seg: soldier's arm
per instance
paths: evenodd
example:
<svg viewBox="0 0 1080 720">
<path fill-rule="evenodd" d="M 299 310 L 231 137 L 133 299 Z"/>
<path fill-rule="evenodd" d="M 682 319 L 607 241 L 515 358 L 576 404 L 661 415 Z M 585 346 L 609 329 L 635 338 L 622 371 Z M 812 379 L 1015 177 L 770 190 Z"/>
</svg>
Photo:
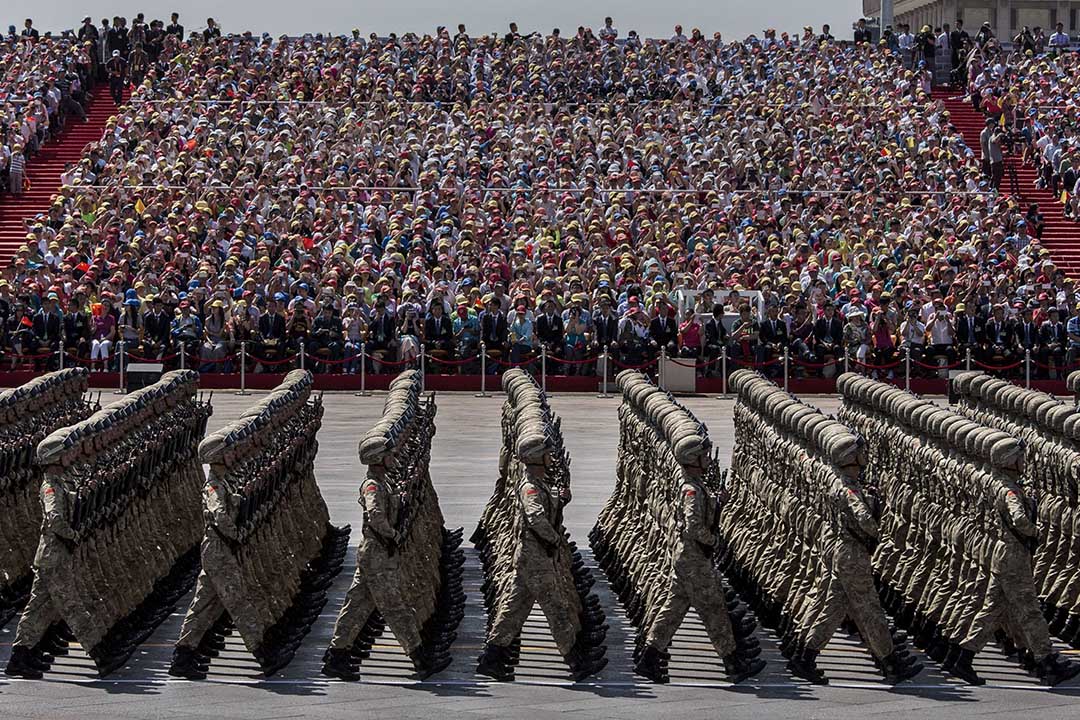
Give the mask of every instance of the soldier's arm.
<svg viewBox="0 0 1080 720">
<path fill-rule="evenodd" d="M 1010 525 L 1019 534 L 1026 537 L 1036 537 L 1038 533 L 1036 525 L 1031 520 L 1028 515 L 1022 499 L 1014 489 L 1006 489 L 1003 495 L 1003 503 Z"/>
<path fill-rule="evenodd" d="M 867 504 L 855 489 L 848 488 L 842 493 L 849 511 L 863 533 L 870 538 L 878 538 L 878 526 Z"/>
<path fill-rule="evenodd" d="M 211 475 L 205 487 L 205 507 L 213 524 L 220 533 L 231 539 L 236 539 L 239 533 L 234 515 L 229 505 L 227 488 Z"/>
<path fill-rule="evenodd" d="M 71 527 L 67 516 L 68 494 L 61 484 L 50 474 L 46 473 L 42 482 L 41 491 L 45 527 L 54 534 L 64 539 L 73 540 L 75 536 L 75 532 Z"/>
<path fill-rule="evenodd" d="M 523 483 L 520 491 L 524 512 L 525 519 L 529 527 L 541 540 L 549 545 L 557 544 L 559 537 L 547 516 L 546 510 L 540 500 L 540 490 L 531 483 Z"/>
<path fill-rule="evenodd" d="M 714 544 L 712 529 L 707 526 L 703 504 L 706 499 L 703 495 L 703 491 L 689 486 L 684 486 L 681 498 L 684 527 L 684 535 L 691 540 L 710 546 Z"/>
<path fill-rule="evenodd" d="M 362 493 L 365 511 L 365 524 L 380 536 L 391 542 L 397 542 L 397 533 L 395 528 L 391 526 L 387 512 L 385 493 L 380 493 L 377 483 L 367 479 L 364 485 Z"/>
</svg>

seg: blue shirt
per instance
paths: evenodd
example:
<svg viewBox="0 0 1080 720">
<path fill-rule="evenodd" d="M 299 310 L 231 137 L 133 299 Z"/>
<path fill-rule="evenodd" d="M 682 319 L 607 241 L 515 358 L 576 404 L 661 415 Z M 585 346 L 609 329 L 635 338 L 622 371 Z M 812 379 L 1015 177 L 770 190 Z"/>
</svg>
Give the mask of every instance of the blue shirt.
<svg viewBox="0 0 1080 720">
<path fill-rule="evenodd" d="M 532 348 L 533 326 L 532 321 L 527 318 L 518 320 L 515 313 L 515 318 L 509 327 L 509 336 L 512 343 L 526 346 Z"/>
</svg>

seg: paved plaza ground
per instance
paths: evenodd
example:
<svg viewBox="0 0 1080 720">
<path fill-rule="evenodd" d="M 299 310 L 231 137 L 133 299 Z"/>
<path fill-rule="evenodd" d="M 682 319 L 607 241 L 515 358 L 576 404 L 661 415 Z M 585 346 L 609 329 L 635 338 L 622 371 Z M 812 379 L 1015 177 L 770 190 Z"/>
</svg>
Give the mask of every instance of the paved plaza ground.
<svg viewBox="0 0 1080 720">
<path fill-rule="evenodd" d="M 935 718 L 999 717 L 1032 720 L 1080 717 L 1080 680 L 1049 692 L 990 647 L 975 665 L 988 682 L 986 687 L 969 688 L 943 676 L 933 663 L 912 683 L 885 687 L 859 639 L 839 634 L 822 655 L 821 665 L 832 681 L 829 687 L 815 687 L 793 678 L 785 669 L 773 635 L 759 631 L 768 668 L 762 675 L 734 689 L 726 685 L 717 659 L 694 616 L 689 617 L 673 648 L 670 686 L 642 684 L 631 672 L 632 629 L 597 569 L 597 589 L 609 618 L 609 666 L 595 682 L 572 684 L 537 608 L 526 628 L 517 682 L 490 683 L 472 672 L 483 641 L 484 624 L 478 560 L 466 542 L 468 558 L 464 589 L 470 596 L 449 669 L 424 683 L 411 680 L 407 658 L 387 633 L 363 667 L 364 680 L 353 684 L 324 679 L 317 670 L 356 559 L 353 552 L 333 587 L 328 604 L 290 666 L 278 676 L 265 680 L 234 638 L 204 682 L 171 679 L 165 674 L 185 606 L 177 611 L 133 657 L 127 667 L 102 682 L 95 679 L 89 660 L 76 650 L 58 661 L 45 681 L 13 681 L 0 675 L 0 719 L 241 718 L 429 718 L 724 718 Z M 471 532 L 488 497 L 498 465 L 500 398 L 447 393 L 439 396 L 438 430 L 432 452 L 432 474 L 447 522 Z M 574 501 L 565 512 L 566 524 L 591 564 L 586 535 L 612 488 L 617 442 L 617 399 L 565 394 L 552 397 L 571 454 Z M 357 497 L 362 471 L 356 457 L 357 440 L 381 413 L 382 398 L 327 393 L 316 472 L 335 524 L 352 523 L 354 546 L 362 519 Z M 722 457 L 728 457 L 732 441 L 731 400 L 697 396 L 684 401 L 708 426 Z M 217 392 L 211 430 L 237 417 L 253 398 Z M 15 626 L 12 622 L 0 635 L 0 663 L 6 663 Z M 835 398 L 805 398 L 830 413 L 838 408 Z"/>
</svg>

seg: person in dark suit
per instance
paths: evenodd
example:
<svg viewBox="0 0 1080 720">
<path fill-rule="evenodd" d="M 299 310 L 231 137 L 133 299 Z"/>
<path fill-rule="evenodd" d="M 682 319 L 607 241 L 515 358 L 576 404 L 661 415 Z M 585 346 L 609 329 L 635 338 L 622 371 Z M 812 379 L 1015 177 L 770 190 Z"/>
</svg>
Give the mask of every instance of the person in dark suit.
<svg viewBox="0 0 1080 720">
<path fill-rule="evenodd" d="M 1057 379 L 1064 369 L 1066 351 L 1068 346 L 1068 337 L 1065 324 L 1060 320 L 1060 312 L 1056 306 L 1051 306 L 1049 310 L 1049 319 L 1043 322 L 1040 328 L 1041 361 L 1045 368 L 1048 379 Z"/>
<path fill-rule="evenodd" d="M 68 304 L 68 310 L 64 315 L 64 337 L 65 353 L 73 362 L 66 362 L 66 365 L 73 365 L 78 363 L 78 358 L 88 358 L 90 354 L 92 331 L 91 317 L 86 309 L 85 300 L 81 293 L 76 293 L 70 300 Z"/>
<path fill-rule="evenodd" d="M 831 303 L 826 303 L 823 308 L 823 315 L 815 321 L 813 334 L 814 342 L 814 352 L 819 362 L 826 363 L 836 361 L 843 353 L 843 322 L 836 312 L 835 306 Z M 837 374 L 835 365 L 828 365 L 821 369 L 824 377 L 831 377 Z"/>
<path fill-rule="evenodd" d="M 617 357 L 618 346 L 619 319 L 613 308 L 611 298 L 606 295 L 601 295 L 598 301 L 599 310 L 593 318 L 593 332 L 591 353 L 599 355 L 606 349 L 611 357 Z"/>
<path fill-rule="evenodd" d="M 968 351 L 974 360 L 983 361 L 982 351 L 983 347 L 984 324 L 982 320 L 976 316 L 974 304 L 959 303 L 956 308 L 956 335 L 955 346 L 961 358 L 966 358 Z"/>
<path fill-rule="evenodd" d="M 1029 352 L 1032 360 L 1040 360 L 1041 354 L 1041 336 L 1039 328 L 1033 318 L 1034 308 L 1030 305 L 1024 305 L 1020 310 L 1020 317 L 1012 322 L 1011 332 L 1012 350 L 1017 357 L 1026 358 Z M 1033 368 L 1031 373 L 1036 374 L 1038 368 Z"/>
<path fill-rule="evenodd" d="M 423 329 L 423 338 L 426 351 L 444 359 L 453 359 L 455 346 L 452 319 L 446 314 L 441 298 L 434 298 L 429 305 L 429 310 L 424 320 Z"/>
<path fill-rule="evenodd" d="M 557 359 L 562 357 L 564 345 L 564 324 L 561 316 L 555 312 L 555 302 L 549 299 L 544 302 L 541 314 L 534 319 L 534 333 L 541 347 L 546 348 L 548 368 L 548 372 L 552 374 L 558 374 L 558 366 Z"/>
<path fill-rule="evenodd" d="M 253 353 L 255 357 L 271 361 L 276 361 L 282 358 L 287 343 L 286 330 L 286 322 L 282 309 L 283 303 L 288 299 L 283 293 L 277 293 L 274 297 L 267 300 L 266 310 L 259 319 L 256 337 L 253 344 Z"/>
<path fill-rule="evenodd" d="M 175 12 L 171 14 L 171 23 L 166 27 L 165 32 L 167 34 L 174 35 L 182 41 L 184 38 L 184 26 L 179 23 L 179 14 Z"/>
<path fill-rule="evenodd" d="M 786 323 L 779 318 L 779 305 L 775 303 L 770 303 L 766 310 L 766 317 L 760 324 L 760 342 L 758 346 L 758 362 L 763 363 L 782 356 L 788 345 L 788 333 Z M 777 363 L 763 369 L 764 375 L 775 376 L 781 373 L 782 369 Z"/>
<path fill-rule="evenodd" d="M 984 325 L 983 332 L 983 362 L 993 365 L 1002 365 L 1010 363 L 1013 357 L 1012 326 L 1004 317 L 1004 306 L 996 303 L 991 310 L 991 315 Z"/>
<path fill-rule="evenodd" d="M 150 299 L 150 309 L 143 315 L 143 350 L 147 357 L 159 359 L 165 355 L 170 347 L 170 328 L 172 317 L 163 307 L 160 297 L 155 296 Z"/>
<path fill-rule="evenodd" d="M 676 321 L 671 315 L 671 310 L 666 297 L 659 294 L 656 299 L 657 314 L 650 323 L 648 331 L 650 348 L 653 354 L 658 354 L 660 350 L 664 349 L 668 357 L 678 357 L 678 327 Z"/>
<path fill-rule="evenodd" d="M 396 360 L 397 349 L 399 345 L 397 329 L 394 317 L 386 311 L 386 301 L 380 297 L 375 303 L 374 313 L 368 327 L 367 348 L 368 353 L 373 362 L 387 359 L 392 361 Z M 374 369 L 378 371 L 378 365 Z"/>
<path fill-rule="evenodd" d="M 58 295 L 50 292 L 46 297 L 41 308 L 33 316 L 33 326 L 34 348 L 30 351 L 34 354 L 48 354 L 50 357 L 33 361 L 36 368 L 48 367 L 49 368 L 58 367 L 57 358 L 52 354 L 57 352 L 63 336 L 63 314 L 58 307 Z"/>
<path fill-rule="evenodd" d="M 502 305 L 499 299 L 491 296 L 487 304 L 487 308 L 481 312 L 479 319 L 480 329 L 480 340 L 485 346 L 488 357 L 488 364 L 487 369 L 490 375 L 498 372 L 498 362 L 509 353 L 508 336 L 508 325 L 506 316 L 502 311 Z"/>
<path fill-rule="evenodd" d="M 704 322 L 704 355 L 709 365 L 706 369 L 706 376 L 711 377 L 721 372 L 721 368 L 713 364 L 720 357 L 723 350 L 729 343 L 728 333 L 723 323 L 724 307 L 722 303 L 714 303 L 711 314 Z"/>
<path fill-rule="evenodd" d="M 24 23 L 24 29 L 20 32 L 21 37 L 35 40 L 39 38 L 39 31 L 33 27 L 33 19 L 27 18 Z"/>
</svg>

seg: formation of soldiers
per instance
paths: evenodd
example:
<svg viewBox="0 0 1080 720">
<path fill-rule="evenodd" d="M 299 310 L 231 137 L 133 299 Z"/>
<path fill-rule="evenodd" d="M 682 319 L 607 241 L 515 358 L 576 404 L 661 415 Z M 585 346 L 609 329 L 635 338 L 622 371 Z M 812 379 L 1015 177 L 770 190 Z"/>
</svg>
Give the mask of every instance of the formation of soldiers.
<svg viewBox="0 0 1080 720">
<path fill-rule="evenodd" d="M 1024 442 L 1025 456 L 1020 483 L 1035 507 L 1038 532 L 1033 569 L 1036 589 L 1051 635 L 1080 648 L 1080 513 L 1077 508 L 1080 473 L 1080 412 L 1073 403 L 1066 403 L 1045 393 L 1025 389 L 979 372 L 959 374 L 951 381 L 960 412 L 975 421 L 1008 433 Z"/>
<path fill-rule="evenodd" d="M 757 373 L 745 370 L 732 374 L 731 385 L 738 397 L 734 409 L 735 440 L 728 485 L 730 496 L 720 520 L 721 549 L 716 559 L 765 626 L 774 628 L 781 637 L 781 649 L 791 673 L 818 684 L 828 680 L 816 664 L 819 653 L 846 620 L 854 624 L 886 680 L 896 683 L 918 674 L 923 667 L 907 652 L 902 634 L 893 634 L 875 590 L 870 558 L 878 538 L 878 526 L 871 509 L 873 501 L 860 481 L 867 458 L 860 438 L 842 424 L 794 398 Z"/>
<path fill-rule="evenodd" d="M 42 473 L 40 496 L 43 515 L 30 598 L 20 618 L 6 672 L 10 675 L 38 678 L 74 638 L 87 650 L 102 677 L 119 668 L 174 608 L 174 603 L 192 587 L 199 570 L 198 543 L 202 533 L 200 493 L 204 477 L 196 450 L 212 408 L 196 399 L 198 373 L 179 370 L 79 422 L 54 431 L 38 444 L 35 457 Z"/>
<path fill-rule="evenodd" d="M 472 539 L 480 554 L 485 578 L 482 587 L 489 620 L 486 641 L 476 672 L 498 680 L 512 680 L 520 651 L 520 632 L 535 602 L 540 604 L 560 653 L 565 659 L 575 680 L 582 680 L 601 671 L 607 664 L 605 640 L 608 627 L 598 597 L 589 591 L 594 581 L 563 524 L 563 510 L 571 500 L 568 454 L 563 445 L 560 420 L 552 413 L 544 394 L 529 374 L 515 368 L 503 374 L 503 387 L 507 395 L 502 414 L 502 444 L 498 480 Z"/>
<path fill-rule="evenodd" d="M 176 644 L 170 674 L 191 679 L 204 678 L 211 660 L 224 648 L 226 634 L 235 626 L 244 644 L 268 677 L 287 665 L 326 602 L 326 591 L 339 571 L 348 546 L 349 528 L 334 528 L 314 475 L 314 461 L 318 448 L 317 436 L 324 410 L 320 398 L 311 398 L 312 375 L 302 370 L 289 373 L 283 383 L 243 413 L 239 419 L 206 437 L 197 448 L 200 461 L 211 466 L 202 497 L 198 538 L 202 563 L 197 586 Z"/>
<path fill-rule="evenodd" d="M 18 388 L 0 390 L 0 628 L 21 611 L 31 590 L 33 561 L 40 534 L 42 516 L 40 496 L 41 469 L 35 462 L 35 451 L 39 442 L 58 428 L 79 422 L 101 408 L 86 397 L 89 373 L 84 369 L 69 369 L 43 375 Z"/>
<path fill-rule="evenodd" d="M 359 664 L 369 656 L 372 643 L 387 624 L 422 680 L 446 668 L 451 662 L 449 651 L 465 608 L 461 580 L 464 554 L 460 547 L 462 530 L 447 531 L 430 474 L 430 453 L 437 409 L 433 395 L 423 396 L 421 374 L 413 370 L 404 372 L 392 382 L 379 422 L 363 436 L 359 444 L 359 459 L 368 470 L 361 486 L 359 501 L 364 510 L 363 537 L 358 549 L 356 572 L 337 619 L 321 672 L 326 675 L 352 681 L 360 678 Z"/>
<path fill-rule="evenodd" d="M 756 624 L 747 615 L 734 593 L 725 587 L 711 560 L 717 548 L 717 529 L 725 494 L 722 475 L 705 426 L 669 395 L 652 384 L 642 373 L 628 370 L 619 374 L 615 382 L 624 399 L 619 409 L 620 435 L 615 487 L 589 536 L 594 553 L 637 631 L 634 656 L 636 673 L 658 683 L 668 682 L 668 647 L 691 605 L 696 609 L 730 679 L 736 683 L 759 673 L 765 666 L 754 631 Z"/>
<path fill-rule="evenodd" d="M 948 672 L 972 684 L 983 684 L 971 661 L 990 641 L 998 638 L 1007 654 L 1015 655 L 1021 665 L 1044 684 L 1055 685 L 1080 674 L 1080 666 L 1054 652 L 1045 618 L 1042 614 L 1033 573 L 1033 557 L 1040 535 L 1033 501 L 1020 482 L 1025 472 L 1025 446 L 1018 438 L 881 382 L 848 373 L 837 379 L 844 403 L 840 418 L 865 437 L 867 454 L 866 485 L 877 497 L 882 532 L 872 560 L 883 603 L 901 626 L 907 628 L 915 643 Z"/>
</svg>

